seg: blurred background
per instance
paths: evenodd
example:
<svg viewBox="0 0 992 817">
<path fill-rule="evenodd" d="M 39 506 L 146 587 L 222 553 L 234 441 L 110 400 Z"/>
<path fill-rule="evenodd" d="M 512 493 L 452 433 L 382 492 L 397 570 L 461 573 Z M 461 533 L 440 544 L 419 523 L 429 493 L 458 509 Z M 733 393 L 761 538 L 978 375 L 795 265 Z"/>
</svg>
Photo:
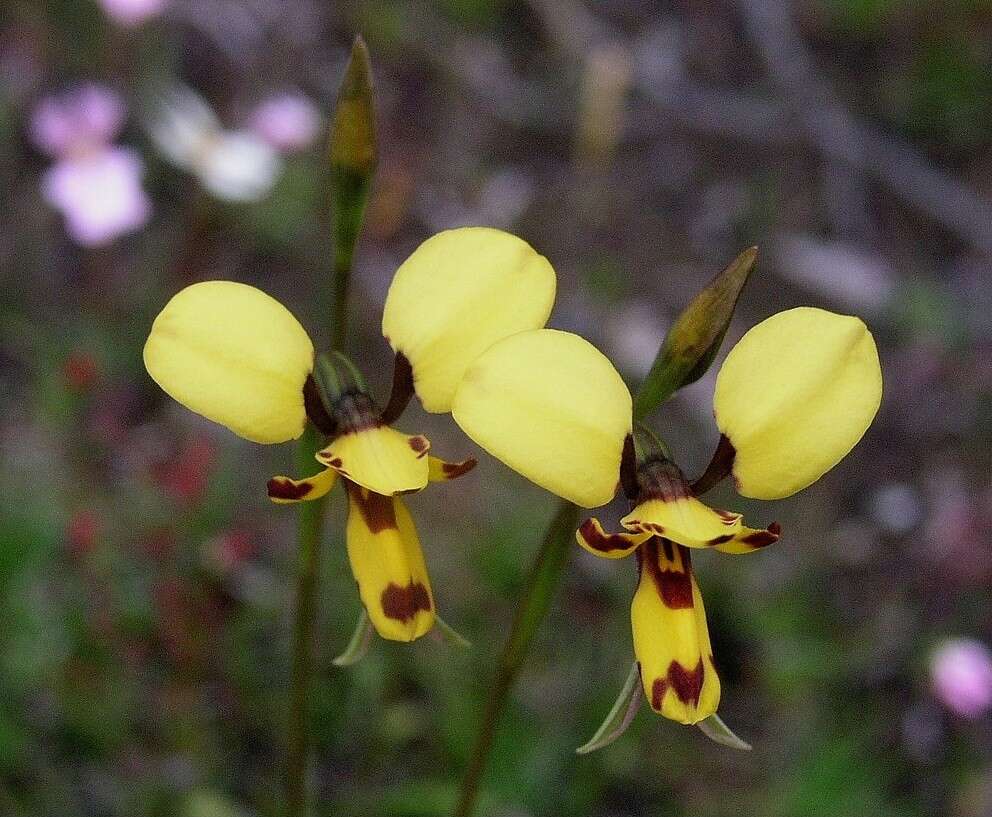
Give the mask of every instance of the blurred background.
<svg viewBox="0 0 992 817">
<path fill-rule="evenodd" d="M 374 58 L 381 161 L 355 266 L 350 350 L 383 399 L 392 373 L 378 318 L 392 272 L 420 241 L 440 229 L 467 224 L 499 226 L 525 237 L 557 267 L 560 295 L 551 325 L 580 332 L 601 346 L 636 385 L 678 309 L 744 246 L 762 249 L 727 342 L 770 313 L 804 303 L 863 316 L 880 345 L 887 392 L 878 420 L 849 458 L 806 492 L 777 503 L 746 502 L 721 486 L 712 502 L 746 512 L 751 524 L 783 523 L 782 542 L 748 558 L 702 552 L 696 562 L 723 684 L 722 717 L 756 748 L 740 754 L 643 710 L 621 741 L 586 758 L 574 754 L 606 714 L 628 671 L 634 562 L 604 563 L 577 549 L 499 734 L 479 814 L 516 816 L 992 815 L 992 487 L 989 446 L 992 435 L 992 5 L 986 0 L 739 0 L 735 2 L 321 2 L 302 0 L 10 0 L 0 16 L 0 284 L 0 815 L 242 817 L 280 812 L 296 514 L 266 501 L 265 480 L 293 470 L 292 446 L 256 447 L 174 405 L 145 375 L 140 352 L 153 316 L 176 290 L 194 281 L 219 277 L 253 283 L 286 302 L 318 340 L 327 336 L 327 306 L 314 296 L 330 270 L 325 131 L 352 37 L 361 31 Z M 320 594 L 314 724 L 319 814 L 438 816 L 450 809 L 516 597 L 556 501 L 486 456 L 471 477 L 412 498 L 441 614 L 474 642 L 467 653 L 427 639 L 410 646 L 379 642 L 356 668 L 335 669 L 360 608 L 344 551 L 342 497 L 330 504 Z M 701 472 L 715 444 L 711 374 L 666 405 L 656 422 L 690 475 Z M 428 434 L 442 457 L 474 453 L 449 420 L 412 408 L 399 427 Z"/>
</svg>

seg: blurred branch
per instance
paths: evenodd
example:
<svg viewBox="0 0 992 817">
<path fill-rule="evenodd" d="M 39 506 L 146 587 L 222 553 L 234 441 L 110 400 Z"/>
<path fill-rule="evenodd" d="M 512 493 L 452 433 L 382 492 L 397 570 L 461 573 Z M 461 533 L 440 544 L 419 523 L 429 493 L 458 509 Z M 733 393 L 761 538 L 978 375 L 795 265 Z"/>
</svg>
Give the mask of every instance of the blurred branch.
<svg viewBox="0 0 992 817">
<path fill-rule="evenodd" d="M 928 161 L 925 156 L 890 137 L 877 127 L 858 120 L 820 76 L 792 18 L 790 5 L 781 0 L 738 0 L 748 34 L 761 53 L 775 82 L 787 93 L 790 106 L 803 125 L 809 140 L 826 156 L 844 162 L 876 178 L 904 200 L 967 241 L 984 254 L 992 254 L 992 203 Z"/>
<path fill-rule="evenodd" d="M 923 154 L 885 133 L 881 128 L 857 119 L 819 76 L 791 19 L 791 6 L 782 0 L 739 0 L 748 33 L 768 65 L 771 75 L 787 97 L 786 102 L 708 87 L 681 75 L 681 70 L 642 64 L 633 81 L 637 90 L 665 111 L 666 118 L 692 130 L 739 141 L 774 146 L 806 142 L 826 159 L 842 164 L 885 185 L 895 195 L 983 253 L 992 255 L 992 202 L 929 161 Z M 577 1 L 568 0 L 528 0 L 561 51 L 582 62 L 594 45 L 618 41 L 622 36 Z M 649 53 L 650 41 L 642 51 Z"/>
</svg>

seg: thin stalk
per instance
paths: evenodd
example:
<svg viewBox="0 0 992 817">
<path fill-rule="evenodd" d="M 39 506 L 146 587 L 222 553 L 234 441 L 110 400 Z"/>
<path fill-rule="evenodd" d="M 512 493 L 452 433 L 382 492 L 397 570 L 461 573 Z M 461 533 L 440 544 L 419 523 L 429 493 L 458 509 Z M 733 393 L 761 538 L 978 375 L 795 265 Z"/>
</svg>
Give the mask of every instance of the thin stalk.
<svg viewBox="0 0 992 817">
<path fill-rule="evenodd" d="M 529 575 L 511 626 L 510 632 L 500 654 L 491 689 L 477 737 L 462 781 L 455 817 L 469 817 L 473 814 L 480 785 L 492 746 L 496 728 L 508 701 L 509 694 L 524 662 L 538 628 L 547 613 L 566 564 L 568 555 L 574 543 L 574 532 L 578 519 L 579 509 L 570 502 L 562 501 L 546 532 L 542 545 Z"/>
<path fill-rule="evenodd" d="M 287 817 L 305 817 L 309 810 L 307 785 L 310 742 L 309 717 L 309 693 L 313 668 L 313 649 L 316 595 L 318 584 L 320 557 L 320 544 L 323 528 L 325 498 L 300 504 L 297 583 L 293 620 L 292 660 L 287 756 L 286 807 Z M 298 459 L 302 474 L 313 469 L 313 455 L 320 446 L 319 433 L 309 424 L 299 444 Z"/>
</svg>

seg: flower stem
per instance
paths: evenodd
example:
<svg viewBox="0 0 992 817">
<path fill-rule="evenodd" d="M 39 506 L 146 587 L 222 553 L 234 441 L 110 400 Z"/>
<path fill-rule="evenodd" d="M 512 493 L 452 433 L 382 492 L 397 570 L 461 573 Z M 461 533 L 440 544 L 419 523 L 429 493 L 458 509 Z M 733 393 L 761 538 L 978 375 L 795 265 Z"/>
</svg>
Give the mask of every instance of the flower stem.
<svg viewBox="0 0 992 817">
<path fill-rule="evenodd" d="M 546 532 L 541 548 L 533 565 L 512 622 L 510 633 L 499 656 L 490 694 L 462 782 L 454 817 L 471 817 L 476 803 L 480 785 L 492 746 L 496 728 L 508 700 L 509 694 L 523 664 L 537 630 L 549 608 L 572 546 L 579 510 L 574 504 L 562 501 Z"/>
<path fill-rule="evenodd" d="M 293 621 L 292 661 L 287 753 L 286 808 L 287 817 L 305 817 L 309 809 L 307 793 L 308 764 L 310 743 L 309 718 L 309 692 L 313 667 L 313 638 L 316 594 L 318 583 L 320 556 L 320 543 L 323 526 L 325 497 L 314 501 L 301 503 L 298 545 L 298 576 Z M 318 432 L 309 424 L 300 442 L 298 456 L 300 467 L 312 470 L 313 455 L 320 446 Z"/>
<path fill-rule="evenodd" d="M 329 196 L 332 207 L 333 249 L 333 273 L 330 315 L 330 352 L 343 352 L 347 333 L 349 283 L 355 246 L 360 232 L 377 159 L 370 59 L 364 41 L 357 36 L 342 81 L 331 129 Z M 286 817 L 306 817 L 309 810 L 307 782 L 310 750 L 309 697 L 313 672 L 313 637 L 325 500 L 301 502 L 299 532 L 298 579 L 293 628 L 293 648 L 287 755 Z M 321 446 L 320 433 L 309 423 L 298 448 L 300 474 L 313 473 L 314 455 Z"/>
</svg>

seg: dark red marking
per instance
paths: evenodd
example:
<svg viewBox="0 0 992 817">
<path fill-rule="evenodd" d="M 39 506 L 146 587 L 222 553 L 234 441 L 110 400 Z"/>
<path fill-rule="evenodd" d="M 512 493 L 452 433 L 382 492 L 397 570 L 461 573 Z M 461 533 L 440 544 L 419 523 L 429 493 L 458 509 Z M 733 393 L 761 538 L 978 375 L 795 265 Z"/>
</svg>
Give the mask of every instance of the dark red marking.
<svg viewBox="0 0 992 817">
<path fill-rule="evenodd" d="M 387 617 L 404 622 L 412 620 L 420 610 L 428 612 L 432 609 L 430 596 L 425 586 L 420 583 L 416 583 L 412 581 L 405 587 L 401 587 L 393 583 L 388 584 L 382 594 L 380 601 L 383 612 Z"/>
<path fill-rule="evenodd" d="M 422 436 L 413 436 L 408 438 L 408 442 L 412 450 L 418 453 L 418 459 L 422 457 L 429 448 L 429 442 Z"/>
<path fill-rule="evenodd" d="M 781 527 L 778 522 L 774 522 L 764 531 L 757 531 L 742 538 L 742 542 L 756 549 L 768 546 L 778 541 L 781 535 Z"/>
<path fill-rule="evenodd" d="M 351 500 L 364 519 L 366 525 L 372 533 L 378 533 L 384 530 L 396 529 L 397 525 L 393 499 L 370 491 L 365 491 L 355 483 L 345 482 Z"/>
<path fill-rule="evenodd" d="M 343 463 L 341 457 L 336 457 L 329 459 L 327 464 L 331 467 L 337 469 L 341 467 Z"/>
<path fill-rule="evenodd" d="M 669 539 L 662 539 L 661 541 L 664 554 L 667 561 L 674 562 L 675 558 L 673 544 Z"/>
<path fill-rule="evenodd" d="M 688 705 L 698 706 L 704 679 L 704 664 L 701 657 L 694 670 L 687 670 L 678 662 L 673 660 L 668 669 L 668 682 L 681 702 Z"/>
<path fill-rule="evenodd" d="M 663 678 L 656 678 L 652 685 L 651 704 L 653 709 L 657 711 L 661 710 L 665 693 L 670 687 L 682 703 L 687 705 L 698 706 L 705 674 L 703 661 L 701 657 L 694 671 L 687 670 L 677 661 L 673 660 L 668 667 L 667 676 Z"/>
<path fill-rule="evenodd" d="M 443 462 L 442 466 L 442 470 L 445 476 L 449 479 L 454 479 L 467 473 L 476 467 L 478 461 L 473 458 L 469 458 L 461 462 L 455 463 L 447 462 Z"/>
<path fill-rule="evenodd" d="M 670 609 L 691 609 L 694 605 L 692 587 L 691 566 L 684 548 L 679 548 L 682 558 L 682 569 L 662 569 L 659 561 L 658 540 L 655 536 L 642 545 L 646 568 L 654 583 L 664 605 Z M 667 558 L 666 548 L 666 562 L 674 566 L 674 560 Z"/>
<path fill-rule="evenodd" d="M 722 535 L 709 540 L 707 543 L 710 546 L 716 546 L 730 541 L 735 538 L 733 534 L 725 534 L 727 535 Z"/>
<path fill-rule="evenodd" d="M 594 520 L 589 518 L 580 527 L 580 533 L 589 547 L 596 551 L 604 553 L 630 548 L 631 542 L 621 534 L 606 534 L 597 528 Z"/>
<path fill-rule="evenodd" d="M 654 680 L 652 687 L 651 702 L 652 708 L 656 711 L 661 711 L 663 699 L 668 686 L 666 680 L 662 678 L 658 678 Z"/>
<path fill-rule="evenodd" d="M 298 500 L 303 498 L 310 493 L 313 487 L 311 483 L 306 481 L 302 481 L 295 483 L 288 479 L 271 478 L 267 484 L 267 493 L 269 497 L 287 500 Z"/>
</svg>

